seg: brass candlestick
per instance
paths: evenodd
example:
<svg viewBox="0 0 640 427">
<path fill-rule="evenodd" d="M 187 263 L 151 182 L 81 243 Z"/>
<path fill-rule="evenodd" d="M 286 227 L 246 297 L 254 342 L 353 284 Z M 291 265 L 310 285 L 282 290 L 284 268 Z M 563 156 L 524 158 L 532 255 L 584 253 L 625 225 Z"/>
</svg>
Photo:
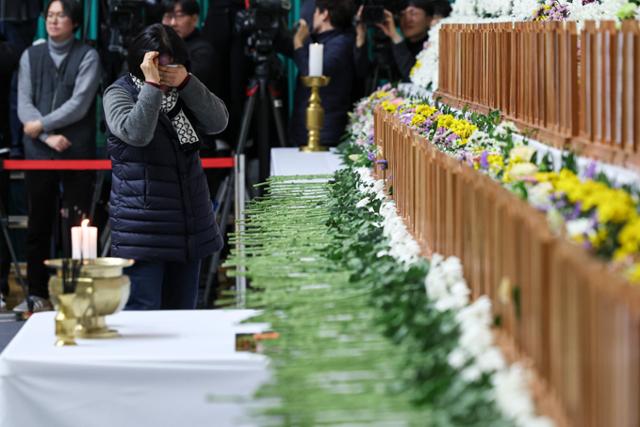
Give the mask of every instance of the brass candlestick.
<svg viewBox="0 0 640 427">
<path fill-rule="evenodd" d="M 300 147 L 300 150 L 306 152 L 313 152 L 326 151 L 329 149 L 320 145 L 320 132 L 323 126 L 324 120 L 324 110 L 321 104 L 321 99 L 319 93 L 319 89 L 329 84 L 331 77 L 323 76 L 302 76 L 301 79 L 305 86 L 311 88 L 311 94 L 309 100 L 309 105 L 306 112 L 306 127 L 308 131 L 308 145 Z"/>
</svg>

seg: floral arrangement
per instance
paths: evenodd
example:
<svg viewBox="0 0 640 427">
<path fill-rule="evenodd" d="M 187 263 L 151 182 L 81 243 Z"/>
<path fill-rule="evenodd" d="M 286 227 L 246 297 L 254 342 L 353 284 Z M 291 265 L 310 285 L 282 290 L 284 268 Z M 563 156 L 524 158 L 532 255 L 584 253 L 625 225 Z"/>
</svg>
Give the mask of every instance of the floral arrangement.
<svg viewBox="0 0 640 427">
<path fill-rule="evenodd" d="M 429 99 L 404 98 L 398 90 L 387 86 L 361 101 L 358 107 L 373 110 L 378 106 L 398 117 L 400 121 L 413 129 L 441 150 L 494 179 L 541 211 L 545 212 L 552 228 L 603 259 L 613 261 L 613 267 L 619 270 L 633 283 L 640 282 L 640 196 L 638 190 L 629 186 L 615 186 L 610 178 L 600 170 L 598 163 L 594 162 L 581 174 L 577 170 L 575 157 L 570 153 L 565 153 L 562 164 L 557 168 L 547 154 L 543 155 L 527 143 L 526 139 L 517 137 L 517 128 L 511 123 L 501 122 L 497 112 L 487 115 L 455 110 Z M 372 135 L 364 135 L 373 128 L 362 123 L 373 116 L 363 116 L 352 124 L 349 130 L 358 134 L 352 147 L 345 151 L 357 163 L 364 165 L 375 162 L 385 164 L 373 142 Z"/>
<path fill-rule="evenodd" d="M 574 20 L 580 23 L 586 20 L 609 20 L 640 19 L 640 0 L 496 0 L 492 1 L 480 0 L 455 0 L 451 16 L 442 20 L 436 25 L 430 29 L 428 41 L 422 51 L 417 57 L 417 61 L 411 73 L 411 80 L 415 85 L 434 90 L 438 87 L 438 35 L 441 24 L 449 23 L 470 23 L 535 20 L 540 21 L 552 21 Z"/>
<path fill-rule="evenodd" d="M 430 261 L 429 271 L 424 280 L 426 295 L 427 312 L 435 313 L 439 331 L 457 331 L 441 337 L 447 344 L 439 343 L 439 348 L 451 349 L 430 362 L 443 364 L 439 374 L 431 373 L 430 380 L 436 382 L 442 374 L 455 377 L 449 380 L 451 389 L 459 385 L 468 390 L 478 389 L 475 399 L 495 407 L 510 422 L 517 426 L 553 426 L 550 420 L 535 415 L 535 408 L 528 391 L 526 372 L 517 364 L 508 367 L 500 350 L 493 345 L 491 302 L 485 295 L 470 303 L 470 292 L 462 273 L 462 266 L 458 258 L 452 257 L 446 259 L 436 253 Z M 397 212 L 394 202 L 385 198 L 383 182 L 372 178 L 369 168 L 355 169 L 357 186 L 362 198 L 355 205 L 360 211 L 359 217 L 365 217 L 372 227 L 381 227 L 389 249 L 377 252 L 376 265 L 388 255 L 407 269 L 420 262 L 418 245 L 408 232 Z M 499 420 L 494 420 L 492 425 L 500 425 Z M 344 175 L 351 173 L 347 170 Z M 424 331 L 432 329 L 427 327 Z"/>
</svg>

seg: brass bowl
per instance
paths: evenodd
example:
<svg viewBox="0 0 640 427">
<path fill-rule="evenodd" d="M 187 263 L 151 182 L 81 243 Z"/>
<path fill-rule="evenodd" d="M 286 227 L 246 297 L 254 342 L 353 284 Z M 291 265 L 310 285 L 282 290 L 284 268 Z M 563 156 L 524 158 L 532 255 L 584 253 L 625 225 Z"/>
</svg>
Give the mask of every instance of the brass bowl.
<svg viewBox="0 0 640 427">
<path fill-rule="evenodd" d="M 76 332 L 76 337 L 87 338 L 108 338 L 118 336 L 117 331 L 108 328 L 105 321 L 105 316 L 119 312 L 123 309 L 128 300 L 130 292 L 130 282 L 128 276 L 123 274 L 123 269 L 134 264 L 133 260 L 117 258 L 99 258 L 92 260 L 83 260 L 82 266 L 80 270 L 75 293 L 78 299 L 87 301 L 87 307 L 80 317 Z M 57 274 L 51 277 L 49 283 L 49 289 L 52 302 L 56 303 L 57 296 L 62 293 L 62 259 L 45 260 L 45 265 L 57 269 Z"/>
</svg>

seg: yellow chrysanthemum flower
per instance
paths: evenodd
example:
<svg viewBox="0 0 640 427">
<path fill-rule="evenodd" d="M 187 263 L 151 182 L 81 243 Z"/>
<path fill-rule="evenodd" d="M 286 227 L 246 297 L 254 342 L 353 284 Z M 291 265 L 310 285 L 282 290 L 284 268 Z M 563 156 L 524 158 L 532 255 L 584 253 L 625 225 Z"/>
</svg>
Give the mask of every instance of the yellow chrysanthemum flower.
<svg viewBox="0 0 640 427">
<path fill-rule="evenodd" d="M 382 107 L 385 111 L 390 112 L 392 113 L 396 111 L 398 107 L 398 105 L 393 103 L 389 101 L 383 101 L 381 104 Z"/>
<path fill-rule="evenodd" d="M 415 114 L 412 118 L 410 123 L 412 127 L 413 126 L 418 126 L 422 124 L 426 121 L 426 117 L 420 114 Z"/>
<path fill-rule="evenodd" d="M 422 65 L 420 60 L 417 60 L 413 67 L 411 68 L 410 73 L 410 77 L 413 77 L 414 73 L 418 71 L 417 70 L 421 68 Z"/>
<path fill-rule="evenodd" d="M 640 282 L 640 263 L 637 263 L 631 267 L 628 271 L 627 275 L 627 279 L 632 283 L 635 284 L 639 284 Z"/>
<path fill-rule="evenodd" d="M 432 115 L 436 112 L 436 108 L 431 106 L 427 104 L 420 104 L 416 106 L 416 113 L 419 114 L 423 115 L 424 117 L 428 117 Z"/>
</svg>

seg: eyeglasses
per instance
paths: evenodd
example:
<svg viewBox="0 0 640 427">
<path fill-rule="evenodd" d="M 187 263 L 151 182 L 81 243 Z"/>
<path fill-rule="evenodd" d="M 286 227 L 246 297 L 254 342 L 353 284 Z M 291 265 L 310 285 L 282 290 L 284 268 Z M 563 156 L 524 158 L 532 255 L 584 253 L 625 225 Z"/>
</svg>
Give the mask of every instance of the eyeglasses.
<svg viewBox="0 0 640 427">
<path fill-rule="evenodd" d="M 168 13 L 164 14 L 164 18 L 168 20 L 179 19 L 181 19 L 188 16 L 187 14 L 179 12 L 180 13 Z"/>
<path fill-rule="evenodd" d="M 61 12 L 59 13 L 49 13 L 46 15 L 46 19 L 50 20 L 54 20 L 56 18 L 63 20 L 69 17 L 68 16 L 65 12 Z"/>
</svg>

